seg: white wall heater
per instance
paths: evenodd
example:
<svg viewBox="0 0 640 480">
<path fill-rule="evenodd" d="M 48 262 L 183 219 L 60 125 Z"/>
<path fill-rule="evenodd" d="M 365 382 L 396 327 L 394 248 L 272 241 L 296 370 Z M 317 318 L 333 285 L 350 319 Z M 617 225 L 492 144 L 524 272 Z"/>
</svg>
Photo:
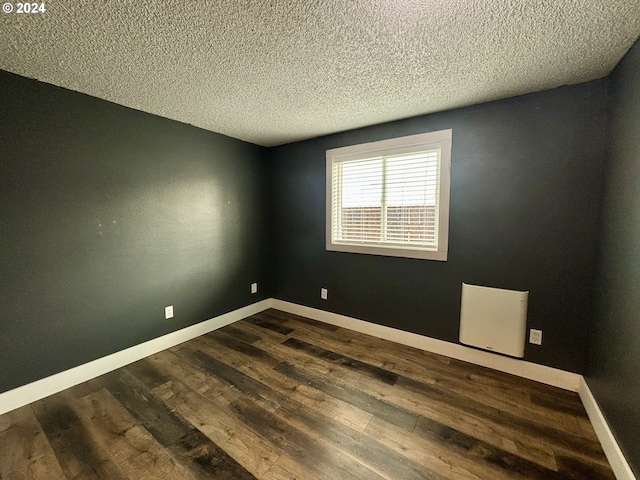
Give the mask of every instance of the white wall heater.
<svg viewBox="0 0 640 480">
<path fill-rule="evenodd" d="M 459 341 L 464 344 L 520 358 L 524 356 L 528 292 L 517 291 L 471 285 L 462 283 L 462 291 Z"/>
</svg>

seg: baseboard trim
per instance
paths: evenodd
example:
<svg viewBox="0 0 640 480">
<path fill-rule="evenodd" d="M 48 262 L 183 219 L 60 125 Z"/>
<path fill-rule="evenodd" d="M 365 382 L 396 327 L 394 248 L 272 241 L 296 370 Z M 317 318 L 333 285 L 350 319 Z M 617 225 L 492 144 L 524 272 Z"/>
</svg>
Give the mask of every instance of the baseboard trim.
<svg viewBox="0 0 640 480">
<path fill-rule="evenodd" d="M 71 387 L 114 370 L 171 347 L 205 334 L 229 324 L 260 312 L 270 307 L 270 299 L 266 299 L 168 334 L 84 364 L 0 394 L 0 415 Z"/>
<path fill-rule="evenodd" d="M 617 442 L 585 379 L 581 378 L 578 392 L 589 418 L 617 480 L 637 480 Z"/>
<path fill-rule="evenodd" d="M 424 336 L 318 309 L 275 299 L 270 299 L 270 307 L 277 309 L 334 325 L 346 328 L 430 352 L 522 377 L 575 392 L 578 390 L 582 376 L 574 373 L 483 351 L 461 345 Z"/>
</svg>

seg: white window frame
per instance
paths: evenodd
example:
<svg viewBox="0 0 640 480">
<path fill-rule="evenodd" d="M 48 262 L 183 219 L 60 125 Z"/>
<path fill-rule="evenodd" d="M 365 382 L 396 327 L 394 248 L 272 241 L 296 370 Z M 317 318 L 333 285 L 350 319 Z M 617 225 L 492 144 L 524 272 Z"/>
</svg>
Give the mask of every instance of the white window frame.
<svg viewBox="0 0 640 480">
<path fill-rule="evenodd" d="M 437 131 L 326 150 L 326 250 L 343 252 L 446 261 L 448 252 L 450 188 L 451 147 L 452 141 L 452 129 Z M 368 244 L 334 241 L 332 237 L 332 219 L 333 169 L 334 164 L 349 160 L 365 159 L 380 155 L 387 155 L 418 152 L 433 149 L 435 144 L 440 148 L 438 212 L 438 233 L 437 248 L 429 247 L 386 245 L 379 243 L 374 245 Z"/>
</svg>

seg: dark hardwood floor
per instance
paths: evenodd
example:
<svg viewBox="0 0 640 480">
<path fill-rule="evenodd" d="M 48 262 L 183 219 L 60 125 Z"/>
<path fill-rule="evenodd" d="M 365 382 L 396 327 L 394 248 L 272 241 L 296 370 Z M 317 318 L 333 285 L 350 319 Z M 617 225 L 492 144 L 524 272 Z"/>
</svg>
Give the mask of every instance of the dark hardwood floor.
<svg viewBox="0 0 640 480">
<path fill-rule="evenodd" d="M 34 479 L 306 479 L 493 479 L 615 479 L 577 394 L 271 309 L 269 310 L 7 414 L 0 416 L 0 476 L 1 480 Z"/>
</svg>

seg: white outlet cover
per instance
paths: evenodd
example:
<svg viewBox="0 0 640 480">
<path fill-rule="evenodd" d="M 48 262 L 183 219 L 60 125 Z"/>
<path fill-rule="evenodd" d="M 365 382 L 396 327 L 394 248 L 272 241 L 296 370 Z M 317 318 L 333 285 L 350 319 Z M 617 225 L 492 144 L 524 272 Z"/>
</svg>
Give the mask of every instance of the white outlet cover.
<svg viewBox="0 0 640 480">
<path fill-rule="evenodd" d="M 256 283 L 252 283 L 251 286 L 251 293 L 253 294 L 257 293 L 258 289 L 258 284 Z"/>
<path fill-rule="evenodd" d="M 530 329 L 530 335 L 529 342 L 532 344 L 541 345 L 542 343 L 542 331 L 540 330 L 534 329 Z"/>
<path fill-rule="evenodd" d="M 173 305 L 169 306 L 166 306 L 165 309 L 165 319 L 169 319 L 174 317 Z"/>
<path fill-rule="evenodd" d="M 325 288 L 321 288 L 321 298 L 325 300 L 327 300 L 328 296 L 328 290 Z"/>
</svg>

